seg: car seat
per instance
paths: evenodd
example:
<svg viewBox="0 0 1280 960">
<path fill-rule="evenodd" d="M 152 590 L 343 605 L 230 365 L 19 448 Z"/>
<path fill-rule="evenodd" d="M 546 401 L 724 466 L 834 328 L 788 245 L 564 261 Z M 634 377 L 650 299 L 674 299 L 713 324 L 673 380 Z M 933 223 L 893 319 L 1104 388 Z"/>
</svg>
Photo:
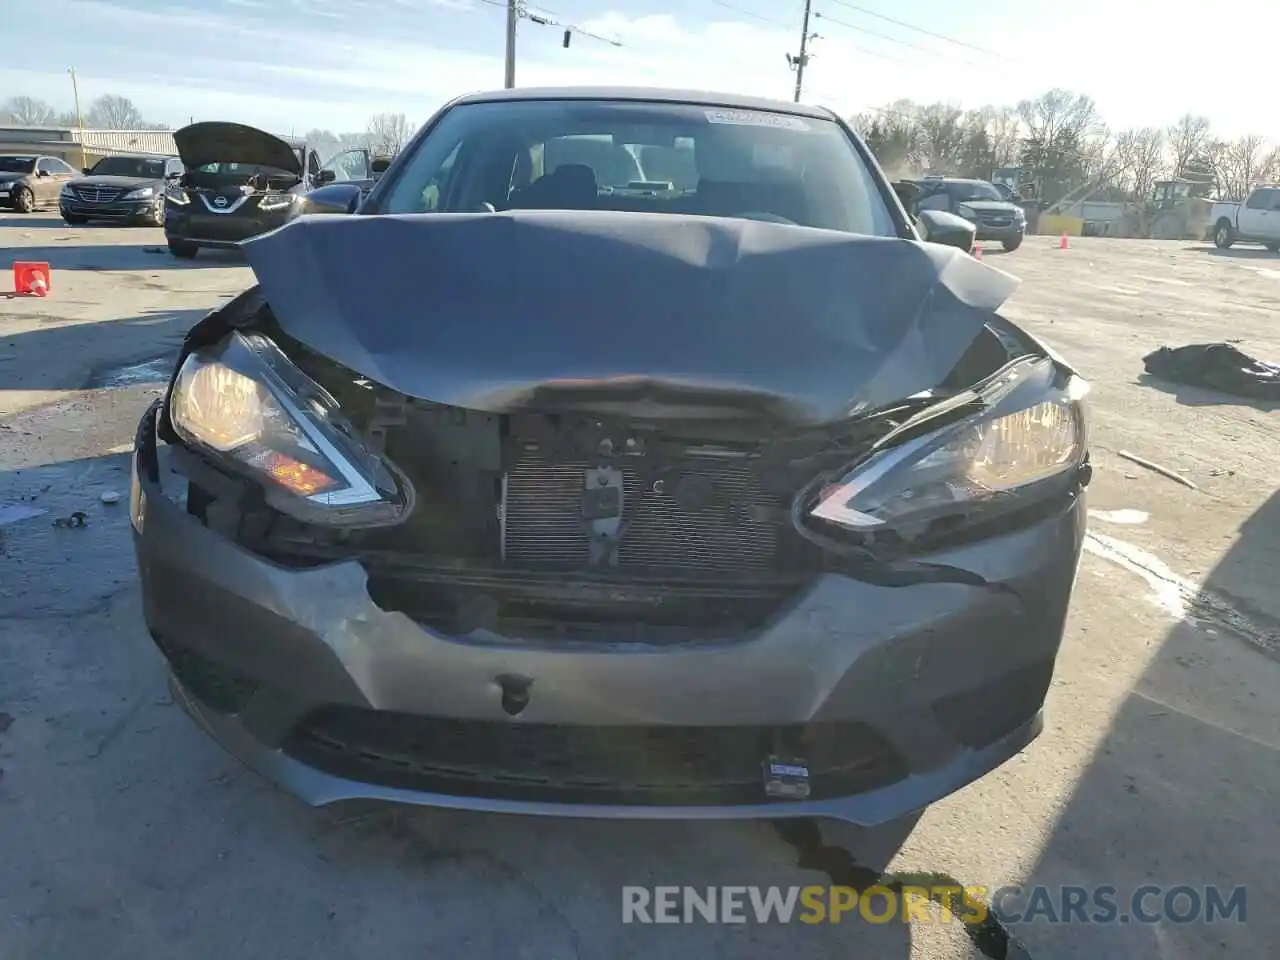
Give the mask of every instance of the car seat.
<svg viewBox="0 0 1280 960">
<path fill-rule="evenodd" d="M 591 209 L 595 207 L 598 196 L 598 188 L 595 175 L 591 167 L 581 164 L 562 164 L 549 174 L 543 176 L 526 186 L 513 191 L 509 205 L 510 209 Z"/>
<path fill-rule="evenodd" d="M 755 144 L 749 139 L 728 134 L 708 135 L 698 138 L 694 153 L 699 176 L 694 202 L 695 213 L 711 216 L 740 216 L 745 213 L 770 213 L 802 225 L 813 223 L 808 196 L 802 180 L 788 169 L 775 166 L 759 165 L 754 160 Z"/>
</svg>

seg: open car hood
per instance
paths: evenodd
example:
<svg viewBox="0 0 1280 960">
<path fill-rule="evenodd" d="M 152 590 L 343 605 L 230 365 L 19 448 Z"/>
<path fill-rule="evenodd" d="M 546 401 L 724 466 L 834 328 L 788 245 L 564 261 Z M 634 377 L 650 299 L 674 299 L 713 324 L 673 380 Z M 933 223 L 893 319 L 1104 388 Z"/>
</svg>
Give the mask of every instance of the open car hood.
<svg viewBox="0 0 1280 960">
<path fill-rule="evenodd" d="M 189 169 L 217 162 L 250 164 L 274 167 L 302 177 L 301 162 L 293 147 L 280 138 L 253 127 L 229 122 L 210 121 L 192 124 L 175 131 L 173 137 L 183 164 Z"/>
<path fill-rule="evenodd" d="M 241 245 L 282 330 L 305 345 L 387 388 L 421 399 L 492 412 L 553 408 L 614 409 L 620 401 L 630 413 L 695 402 L 749 408 L 796 423 L 820 422 L 887 405 L 941 383 L 1019 281 L 949 247 L 752 221 L 635 213 L 524 211 L 499 213 L 305 217 Z"/>
</svg>

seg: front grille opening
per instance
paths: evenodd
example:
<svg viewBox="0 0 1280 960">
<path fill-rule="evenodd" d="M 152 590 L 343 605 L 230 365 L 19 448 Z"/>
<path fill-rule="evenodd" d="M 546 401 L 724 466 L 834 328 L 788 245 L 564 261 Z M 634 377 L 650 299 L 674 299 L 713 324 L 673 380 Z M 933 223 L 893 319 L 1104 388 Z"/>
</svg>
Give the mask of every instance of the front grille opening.
<svg viewBox="0 0 1280 960">
<path fill-rule="evenodd" d="M 690 805 L 767 803 L 761 768 L 771 754 L 804 759 L 811 770 L 811 800 L 845 796 L 884 786 L 907 775 L 906 766 L 885 739 L 867 724 L 831 722 L 804 725 L 721 727 L 657 726 L 638 727 L 550 725 L 447 719 L 331 705 L 312 714 L 301 723 L 284 746 L 286 754 L 335 776 L 381 785 L 478 797 L 589 803 Z"/>
<path fill-rule="evenodd" d="M 154 634 L 152 638 L 168 662 L 169 666 L 179 683 L 199 701 L 219 713 L 232 714 L 240 712 L 258 689 L 258 685 L 255 681 L 228 667 L 218 664 L 191 648 Z"/>
<path fill-rule="evenodd" d="M 617 547 L 617 568 L 704 572 L 757 573 L 776 569 L 783 532 L 786 502 L 764 491 L 755 461 L 745 458 L 689 457 L 676 465 L 670 478 L 655 480 L 623 465 L 622 528 Z M 503 552 L 506 559 L 518 563 L 586 565 L 591 555 L 590 533 L 582 515 L 585 480 L 593 465 L 587 462 L 551 463 L 534 451 L 521 456 L 508 472 L 504 508 Z M 694 493 L 682 496 L 681 487 L 690 488 Z"/>
<path fill-rule="evenodd" d="M 719 585 L 676 585 L 635 580 L 574 578 L 568 574 L 553 581 L 543 578 L 523 578 L 510 572 L 494 573 L 487 583 L 466 585 L 459 580 L 434 582 L 373 572 L 368 581 L 369 595 L 381 609 L 403 613 L 421 624 L 448 635 L 461 636 L 483 629 L 511 639 L 558 641 L 670 644 L 737 639 L 760 629 L 781 612 L 803 585 L 804 580 L 778 580 L 735 588 Z"/>
<path fill-rule="evenodd" d="M 1052 678 L 1054 659 L 1039 660 L 971 690 L 934 701 L 932 707 L 935 717 L 960 743 L 973 748 L 983 747 L 1008 734 L 1033 718 L 1042 706 Z"/>
</svg>

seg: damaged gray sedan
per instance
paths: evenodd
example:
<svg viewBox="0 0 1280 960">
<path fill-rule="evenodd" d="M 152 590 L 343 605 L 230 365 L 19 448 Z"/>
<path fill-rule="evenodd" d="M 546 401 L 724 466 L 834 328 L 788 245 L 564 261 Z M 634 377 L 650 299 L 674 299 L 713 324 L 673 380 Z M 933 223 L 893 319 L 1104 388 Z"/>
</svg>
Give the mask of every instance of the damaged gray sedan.
<svg viewBox="0 0 1280 960">
<path fill-rule="evenodd" d="M 1089 474 L 1083 382 L 1058 356 L 996 312 L 1017 281 L 967 256 L 969 234 L 950 247 L 924 241 L 853 131 L 826 110 L 733 97 L 652 90 L 515 90 L 461 98 L 438 112 L 363 200 L 339 183 L 308 195 L 307 215 L 243 245 L 259 283 L 191 329 L 165 397 L 145 414 L 137 435 L 131 508 L 147 625 L 170 668 L 176 698 L 207 732 L 259 773 L 313 805 L 360 798 L 495 811 L 611 817 L 832 817 L 871 826 L 943 798 L 1013 756 L 1038 734 L 1080 554 Z"/>
</svg>

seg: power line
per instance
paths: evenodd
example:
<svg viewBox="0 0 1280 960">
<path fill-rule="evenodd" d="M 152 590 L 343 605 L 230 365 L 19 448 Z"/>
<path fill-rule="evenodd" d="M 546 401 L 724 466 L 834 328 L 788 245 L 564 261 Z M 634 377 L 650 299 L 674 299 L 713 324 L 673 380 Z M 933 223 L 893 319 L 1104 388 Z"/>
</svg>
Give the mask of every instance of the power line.
<svg viewBox="0 0 1280 960">
<path fill-rule="evenodd" d="M 865 27 L 861 27 L 816 11 L 814 16 L 830 23 L 890 42 L 898 44 L 928 53 L 936 52 L 926 47 L 886 34 L 877 32 Z"/>
<path fill-rule="evenodd" d="M 792 29 L 794 25 L 735 5 L 723 0 L 708 0 L 713 4 L 738 13 L 754 20 L 786 29 Z"/>
<path fill-rule="evenodd" d="M 829 0 L 831 3 L 888 23 L 968 49 L 1001 59 L 1010 60 L 1007 56 L 947 35 L 929 30 L 867 9 L 844 0 Z"/>
</svg>

